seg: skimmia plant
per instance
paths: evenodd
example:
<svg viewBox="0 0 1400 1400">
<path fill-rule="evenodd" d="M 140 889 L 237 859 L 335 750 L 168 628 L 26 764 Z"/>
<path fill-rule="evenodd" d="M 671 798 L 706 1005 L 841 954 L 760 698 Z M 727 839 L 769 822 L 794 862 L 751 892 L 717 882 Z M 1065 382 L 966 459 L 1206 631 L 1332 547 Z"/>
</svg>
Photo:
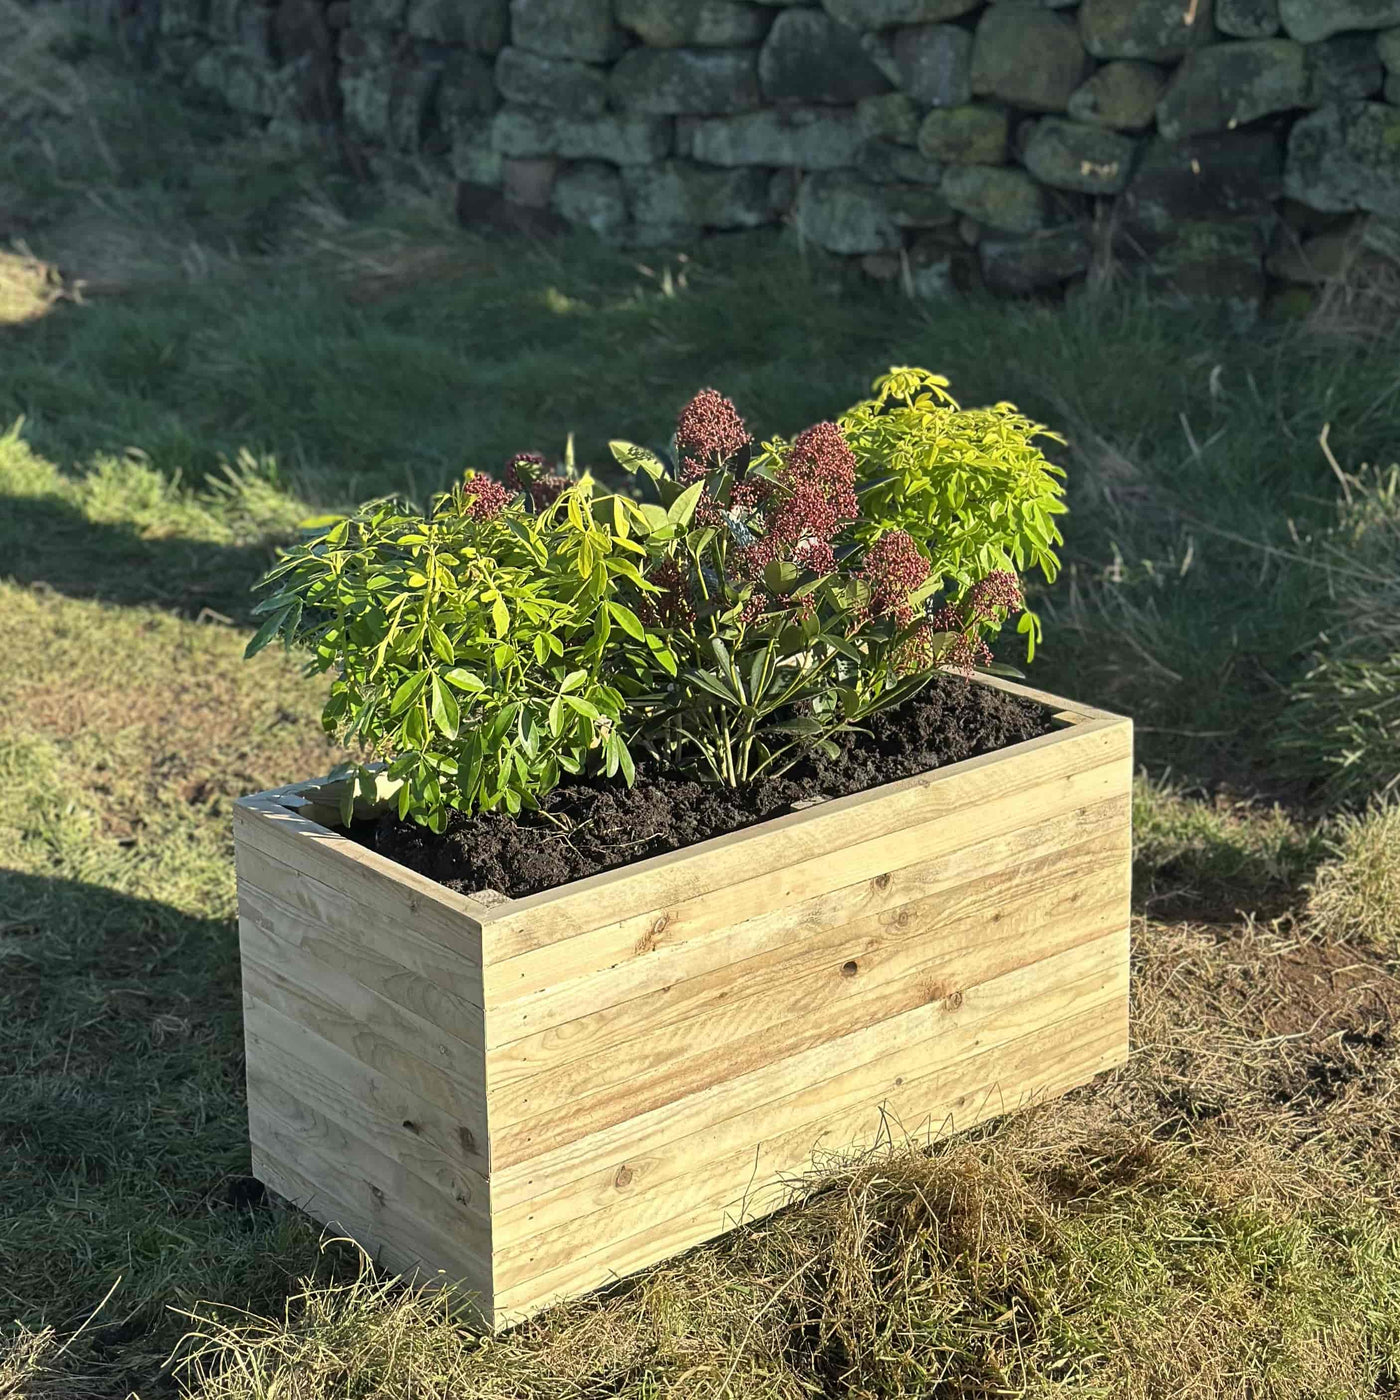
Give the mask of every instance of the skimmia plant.
<svg viewBox="0 0 1400 1400">
<path fill-rule="evenodd" d="M 1016 612 L 1032 654 L 1040 629 L 1024 608 L 1020 571 L 1033 567 L 1054 578 L 1062 486 L 1031 439 L 1046 432 L 1008 406 L 962 411 L 937 376 L 899 368 L 875 383 L 873 399 L 787 439 L 755 440 L 728 399 L 704 389 L 681 411 L 669 456 L 618 440 L 609 446 L 640 489 L 638 496 L 603 494 L 567 460 L 553 469 L 538 454 L 517 454 L 499 479 L 473 473 L 421 513 L 401 501 L 374 501 L 286 554 L 266 578 L 265 621 L 247 649 L 251 655 L 277 638 L 311 651 L 311 670 L 334 673 L 324 721 L 328 731 L 386 761 L 401 815 L 442 831 L 447 811 L 533 808 L 564 774 L 635 778 L 635 754 L 644 752 L 660 767 L 736 787 L 783 771 L 809 754 L 836 755 L 835 737 L 913 696 L 939 668 L 991 667 L 988 639 Z M 352 764 L 345 811 L 371 773 Z"/>
</svg>

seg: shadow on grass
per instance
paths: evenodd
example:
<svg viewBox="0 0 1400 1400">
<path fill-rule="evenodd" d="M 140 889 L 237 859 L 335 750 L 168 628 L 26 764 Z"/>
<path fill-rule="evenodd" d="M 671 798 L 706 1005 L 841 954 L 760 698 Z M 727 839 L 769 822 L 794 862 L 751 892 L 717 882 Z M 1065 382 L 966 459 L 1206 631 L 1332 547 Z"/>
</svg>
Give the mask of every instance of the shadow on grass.
<svg viewBox="0 0 1400 1400">
<path fill-rule="evenodd" d="M 83 881 L 0 870 L 0 1236 L 0 1329 L 15 1321 L 69 1335 L 116 1284 L 112 1296 L 64 1362 L 77 1374 L 102 1375 L 105 1394 L 165 1394 L 159 1376 L 183 1322 L 169 1307 L 200 1296 L 239 1306 L 279 1309 L 290 1279 L 317 1264 L 316 1229 L 296 1217 L 259 1208 L 261 1193 L 250 1179 L 235 931 L 231 920 L 206 917 Z"/>
<path fill-rule="evenodd" d="M 180 536 L 148 537 L 130 524 L 93 521 L 76 507 L 51 496 L 7 498 L 0 502 L 0 575 L 27 586 L 49 589 L 68 596 L 127 605 L 152 605 L 195 617 L 206 609 L 234 622 L 249 622 L 255 599 L 249 589 L 275 558 L 275 545 L 269 541 L 243 545 L 217 543 Z"/>
</svg>

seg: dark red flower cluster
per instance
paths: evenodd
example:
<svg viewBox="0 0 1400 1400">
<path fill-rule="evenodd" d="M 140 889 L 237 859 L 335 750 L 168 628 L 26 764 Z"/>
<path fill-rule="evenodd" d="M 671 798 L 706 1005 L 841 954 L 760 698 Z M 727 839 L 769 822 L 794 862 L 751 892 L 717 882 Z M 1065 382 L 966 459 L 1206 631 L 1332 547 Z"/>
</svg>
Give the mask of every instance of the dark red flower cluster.
<svg viewBox="0 0 1400 1400">
<path fill-rule="evenodd" d="M 467 516 L 478 521 L 485 521 L 495 518 L 512 498 L 512 492 L 500 482 L 485 474 L 475 473 L 467 478 L 464 488 Z"/>
<path fill-rule="evenodd" d="M 751 438 L 733 403 L 710 387 L 702 390 L 681 410 L 677 420 L 676 440 L 683 482 L 689 482 L 722 464 L 750 442 Z"/>
<path fill-rule="evenodd" d="M 875 616 L 892 616 L 903 627 L 913 621 L 915 611 L 909 602 L 909 595 L 929 578 L 930 568 L 911 536 L 903 530 L 890 530 L 879 536 L 866 550 L 862 572 L 871 589 L 870 611 Z"/>
<path fill-rule="evenodd" d="M 663 591 L 655 594 L 647 593 L 638 600 L 636 611 L 643 624 L 649 628 L 664 627 L 687 627 L 696 619 L 687 579 L 673 558 L 668 556 L 660 561 L 648 574 L 648 581 L 657 585 Z"/>
<path fill-rule="evenodd" d="M 970 673 L 978 667 L 990 664 L 993 659 L 992 651 L 980 634 L 969 632 L 972 622 L 957 608 L 950 604 L 945 604 L 930 616 L 928 626 L 929 633 L 950 632 L 958 634 L 950 647 L 941 657 L 941 664 L 953 669 Z"/>
<path fill-rule="evenodd" d="M 743 567 L 748 577 L 755 577 L 773 560 L 790 560 L 818 572 L 827 572 L 836 564 L 830 541 L 859 514 L 855 490 L 855 458 L 835 423 L 820 423 L 799 433 L 776 477 L 776 487 L 760 480 L 754 483 L 755 497 L 767 511 L 765 536 L 743 553 Z"/>
<path fill-rule="evenodd" d="M 505 470 L 504 477 L 506 484 L 515 490 L 529 494 L 536 509 L 541 510 L 552 504 L 569 485 L 568 478 L 559 473 L 545 472 L 546 460 L 541 453 L 521 452 L 513 455 Z"/>
<path fill-rule="evenodd" d="M 968 598 L 971 615 L 978 621 L 1002 621 L 1001 613 L 1014 614 L 1020 611 L 1024 605 L 1022 590 L 1016 575 L 1010 571 L 998 570 L 990 573 L 973 586 Z"/>
<path fill-rule="evenodd" d="M 760 588 L 756 588 L 745 602 L 740 618 L 740 624 L 745 627 L 752 626 L 766 612 L 771 610 L 775 606 L 773 598 L 764 590 Z"/>
</svg>

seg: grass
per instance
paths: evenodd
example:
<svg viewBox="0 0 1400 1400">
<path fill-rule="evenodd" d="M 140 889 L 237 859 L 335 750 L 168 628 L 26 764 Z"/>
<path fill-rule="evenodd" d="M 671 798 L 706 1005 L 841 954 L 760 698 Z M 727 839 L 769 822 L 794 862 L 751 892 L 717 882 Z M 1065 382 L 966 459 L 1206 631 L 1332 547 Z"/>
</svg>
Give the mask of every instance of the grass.
<svg viewBox="0 0 1400 1400">
<path fill-rule="evenodd" d="M 373 197 L 318 161 L 130 75 L 53 9 L 0 3 L 0 205 L 22 211 L 0 271 L 0 460 L 0 803 L 0 1400 L 385 1397 L 930 1396 L 1353 1397 L 1400 1387 L 1400 1054 L 1397 1049 L 1395 806 L 1332 810 L 1336 746 L 1304 693 L 1326 658 L 1385 657 L 1386 589 L 1348 589 L 1346 550 L 1363 515 L 1381 565 L 1395 517 L 1356 464 L 1396 458 L 1397 341 L 1370 324 L 1364 341 L 1273 323 L 1248 333 L 1127 294 L 1070 304 L 914 304 L 764 235 L 723 240 L 650 262 L 578 240 L 536 245 L 463 234 L 426 187 Z M 318 690 L 278 653 L 244 664 L 249 585 L 302 516 L 393 488 L 424 494 L 462 469 L 575 435 L 581 460 L 601 462 L 607 436 L 656 441 L 690 391 L 714 382 L 758 425 L 787 431 L 846 406 L 886 364 L 914 362 L 947 372 L 966 403 L 1007 397 L 1068 435 L 1072 515 L 1065 578 L 1037 601 L 1048 627 L 1037 683 L 1132 712 L 1145 768 L 1135 796 L 1135 1054 L 1129 1066 L 1058 1104 L 944 1145 L 836 1170 L 787 1213 L 489 1343 L 456 1327 L 451 1301 L 407 1292 L 262 1199 L 247 1175 L 229 804 L 239 793 L 329 769 Z M 1279 747 L 1298 715 L 1314 751 Z"/>
</svg>

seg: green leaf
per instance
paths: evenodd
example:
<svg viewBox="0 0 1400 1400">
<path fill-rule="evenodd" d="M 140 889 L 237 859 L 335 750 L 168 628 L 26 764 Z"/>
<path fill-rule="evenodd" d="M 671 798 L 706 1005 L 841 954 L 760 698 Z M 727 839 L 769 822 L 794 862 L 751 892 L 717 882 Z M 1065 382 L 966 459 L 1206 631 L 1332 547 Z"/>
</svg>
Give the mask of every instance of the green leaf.
<svg viewBox="0 0 1400 1400">
<path fill-rule="evenodd" d="M 594 722 L 601 721 L 603 717 L 600 711 L 589 701 L 581 697 L 570 694 L 562 697 L 563 701 L 578 713 Z"/>
<path fill-rule="evenodd" d="M 429 672 L 420 671 L 406 678 L 399 686 L 392 697 L 389 712 L 391 717 L 401 714 L 409 707 L 429 677 Z"/>
<path fill-rule="evenodd" d="M 630 476 L 641 470 L 653 480 L 658 480 L 666 474 L 666 466 L 656 454 L 643 447 L 621 440 L 611 440 L 608 444 L 609 449 L 617 462 Z"/>
<path fill-rule="evenodd" d="M 560 686 L 560 694 L 566 694 L 577 689 L 587 682 L 589 674 L 587 670 L 577 669 L 566 675 Z"/>
<path fill-rule="evenodd" d="M 478 695 L 486 690 L 486 685 L 479 677 L 464 668 L 455 667 L 443 673 L 443 679 L 460 690 Z"/>
<path fill-rule="evenodd" d="M 645 630 L 640 620 L 632 610 L 624 605 L 617 603 L 608 603 L 608 609 L 612 617 L 622 628 L 626 632 L 637 640 L 645 640 Z"/>
<path fill-rule="evenodd" d="M 507 635 L 510 625 L 510 613 L 503 599 L 498 596 L 492 604 L 492 618 L 496 636 L 501 639 Z"/>
<path fill-rule="evenodd" d="M 460 724 L 460 711 L 458 703 L 451 690 L 440 677 L 433 675 L 431 683 L 431 713 L 437 729 L 449 738 L 455 738 Z"/>
<path fill-rule="evenodd" d="M 668 520 L 676 527 L 684 528 L 688 526 L 693 516 L 698 501 L 706 483 L 703 479 L 692 484 L 678 495 L 667 511 Z"/>
<path fill-rule="evenodd" d="M 287 616 L 287 611 L 279 611 L 266 619 L 245 648 L 244 659 L 250 659 L 272 642 L 278 635 Z"/>
<path fill-rule="evenodd" d="M 438 658 L 449 665 L 455 661 L 455 653 L 451 643 L 442 627 L 429 619 L 427 630 L 431 648 Z"/>
</svg>

